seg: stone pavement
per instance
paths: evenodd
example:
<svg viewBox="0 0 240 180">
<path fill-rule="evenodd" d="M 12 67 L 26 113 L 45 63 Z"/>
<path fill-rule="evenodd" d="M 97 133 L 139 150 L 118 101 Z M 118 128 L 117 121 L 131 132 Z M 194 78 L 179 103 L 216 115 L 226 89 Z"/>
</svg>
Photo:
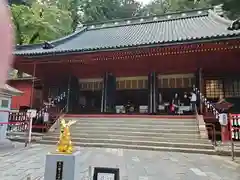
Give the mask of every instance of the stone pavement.
<svg viewBox="0 0 240 180">
<path fill-rule="evenodd" d="M 229 163 L 223 158 L 217 156 L 213 156 L 197 154 L 188 154 L 172 152 L 141 151 L 135 150 L 109 149 L 93 148 L 80 148 L 81 152 L 79 164 L 79 180 L 89 180 L 89 166 L 94 167 L 98 166 L 105 167 L 119 167 L 120 169 L 121 180 L 161 180 L 159 179 L 168 180 L 240 180 L 240 168 L 237 164 Z M 0 153 L 0 180 L 26 180 L 28 175 L 31 176 L 31 180 L 43 180 L 45 155 L 49 152 L 54 150 L 55 147 L 44 145 L 33 144 L 31 148 L 23 150 L 22 149 L 10 152 L 8 154 L 4 153 Z"/>
</svg>

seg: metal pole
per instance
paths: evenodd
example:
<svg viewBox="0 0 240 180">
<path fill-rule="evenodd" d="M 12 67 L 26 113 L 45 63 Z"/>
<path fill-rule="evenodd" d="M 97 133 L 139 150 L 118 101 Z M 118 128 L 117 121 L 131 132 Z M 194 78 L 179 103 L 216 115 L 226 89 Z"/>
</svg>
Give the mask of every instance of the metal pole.
<svg viewBox="0 0 240 180">
<path fill-rule="evenodd" d="M 233 125 L 232 122 L 233 118 L 232 120 L 232 116 L 233 115 L 229 114 L 229 119 L 230 131 L 231 145 L 231 153 L 232 161 L 236 160 L 235 159 L 234 145 L 234 141 L 232 135 L 233 131 L 232 128 L 233 130 L 232 125 Z"/>
<path fill-rule="evenodd" d="M 34 90 L 35 84 L 36 68 L 36 63 L 34 63 L 33 71 L 32 80 L 31 94 L 30 101 L 31 99 L 30 104 L 31 110 L 33 107 L 33 102 Z M 32 129 L 32 119 L 33 121 L 32 117 L 30 117 L 28 126 L 28 130 L 26 130 L 26 136 L 25 143 L 25 147 L 27 147 L 28 143 L 29 145 L 31 141 Z"/>
<path fill-rule="evenodd" d="M 67 95 L 67 100 L 66 113 L 70 112 L 69 111 L 70 99 L 70 95 L 71 89 L 70 91 L 71 85 L 71 76 L 69 76 L 68 84 Z"/>
<path fill-rule="evenodd" d="M 232 161 L 236 160 L 235 159 L 234 145 L 234 142 L 232 136 L 231 138 L 231 151 Z"/>
<path fill-rule="evenodd" d="M 34 65 L 33 69 L 34 67 L 33 72 L 32 82 L 31 95 L 31 104 L 30 105 L 32 109 L 33 107 L 33 100 L 34 92 L 35 82 L 36 68 L 36 63 L 34 63 Z"/>
<path fill-rule="evenodd" d="M 31 141 L 32 137 L 31 139 L 32 133 L 32 124 L 33 120 L 32 122 L 33 119 L 31 114 L 30 116 L 29 129 L 29 133 L 28 140 L 29 146 L 31 143 Z"/>
</svg>

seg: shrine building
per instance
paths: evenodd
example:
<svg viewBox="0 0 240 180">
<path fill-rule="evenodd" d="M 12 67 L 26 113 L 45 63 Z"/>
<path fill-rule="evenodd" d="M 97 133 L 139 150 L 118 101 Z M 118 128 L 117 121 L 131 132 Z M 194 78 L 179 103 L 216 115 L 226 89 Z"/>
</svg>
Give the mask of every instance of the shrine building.
<svg viewBox="0 0 240 180">
<path fill-rule="evenodd" d="M 164 109 L 163 105 L 170 102 L 176 92 L 182 99 L 184 92 L 190 93 L 194 85 L 210 100 L 218 100 L 219 96 L 236 99 L 240 98 L 240 66 L 239 62 L 240 52 L 240 31 L 236 23 L 220 16 L 213 8 L 168 14 L 154 17 L 150 16 L 127 19 L 120 19 L 92 24 L 86 24 L 80 27 L 72 34 L 57 40 L 40 44 L 16 46 L 14 68 L 34 76 L 41 80 L 42 102 L 50 97 L 55 97 L 63 92 L 67 92 L 67 112 L 72 113 L 121 113 L 121 107 L 130 102 L 134 107 L 135 113 L 147 113 L 154 114 L 159 113 Z"/>
</svg>

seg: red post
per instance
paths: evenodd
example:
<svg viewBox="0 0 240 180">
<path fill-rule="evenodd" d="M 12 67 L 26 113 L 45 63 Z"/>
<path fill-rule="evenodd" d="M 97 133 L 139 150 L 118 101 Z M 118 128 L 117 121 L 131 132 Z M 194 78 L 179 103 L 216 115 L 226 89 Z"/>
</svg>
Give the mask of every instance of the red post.
<svg viewBox="0 0 240 180">
<path fill-rule="evenodd" d="M 221 138 L 223 143 L 226 142 L 228 142 L 230 139 L 230 133 L 228 127 L 230 126 L 228 125 L 224 126 L 221 126 Z"/>
<path fill-rule="evenodd" d="M 226 142 L 228 142 L 230 139 L 230 132 L 229 130 L 231 115 L 228 116 L 226 113 L 220 113 L 219 116 L 219 121 L 221 125 L 221 139 L 223 143 Z"/>
</svg>

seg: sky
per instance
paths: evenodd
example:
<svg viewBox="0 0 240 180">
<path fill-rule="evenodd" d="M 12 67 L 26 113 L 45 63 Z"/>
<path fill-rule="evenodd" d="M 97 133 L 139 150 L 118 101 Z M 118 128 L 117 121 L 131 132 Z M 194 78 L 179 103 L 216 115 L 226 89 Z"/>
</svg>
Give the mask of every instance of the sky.
<svg viewBox="0 0 240 180">
<path fill-rule="evenodd" d="M 136 0 L 144 4 L 146 4 L 152 1 L 153 0 Z"/>
</svg>

